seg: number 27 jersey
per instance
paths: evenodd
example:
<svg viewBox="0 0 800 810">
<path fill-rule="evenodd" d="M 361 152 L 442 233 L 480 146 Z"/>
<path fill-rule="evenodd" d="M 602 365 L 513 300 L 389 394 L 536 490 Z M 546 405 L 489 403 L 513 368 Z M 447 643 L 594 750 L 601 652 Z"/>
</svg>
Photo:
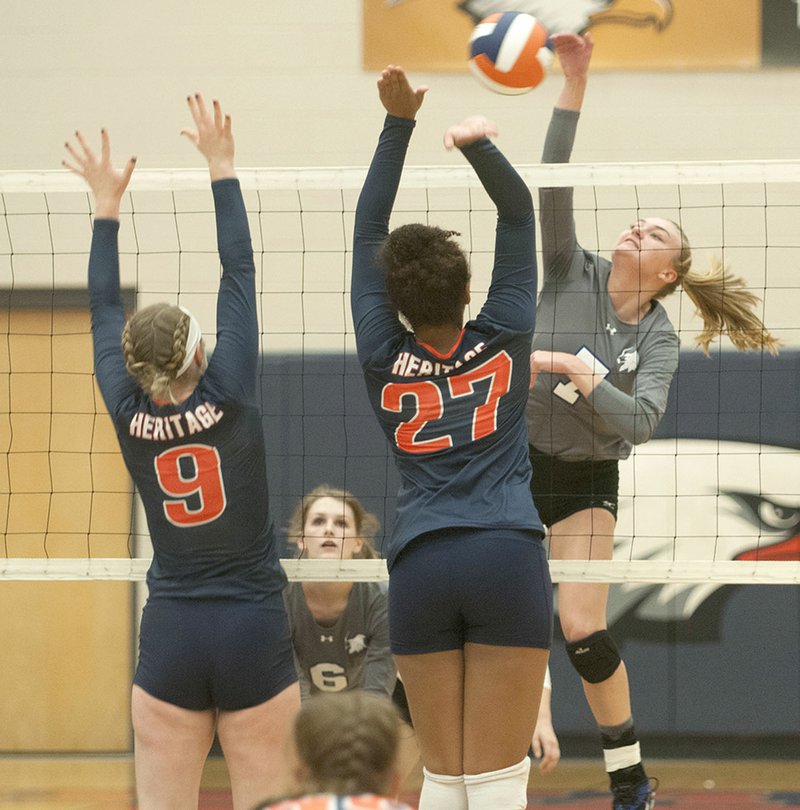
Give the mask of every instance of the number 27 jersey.
<svg viewBox="0 0 800 810">
<path fill-rule="evenodd" d="M 397 514 L 388 555 L 389 567 L 405 544 L 421 534 L 449 527 L 543 529 L 529 494 L 530 467 L 524 414 L 528 394 L 530 334 L 510 332 L 485 320 L 469 321 L 452 351 L 444 357 L 406 333 L 381 364 L 370 364 L 363 369 L 369 396 L 381 426 L 390 443 L 402 481 L 398 496 Z"/>
<path fill-rule="evenodd" d="M 416 536 L 446 528 L 491 528 L 543 530 L 529 491 L 530 471 L 525 413 L 530 377 L 530 348 L 535 322 L 536 266 L 533 207 L 530 193 L 517 172 L 486 137 L 461 148 L 498 210 L 492 280 L 486 301 L 477 318 L 467 323 L 455 344 L 445 357 L 404 329 L 389 300 L 380 255 L 414 122 L 388 114 L 356 210 L 351 297 L 358 353 L 371 405 L 394 453 L 401 479 L 396 516 L 386 561 L 390 571 L 401 550 Z"/>
</svg>

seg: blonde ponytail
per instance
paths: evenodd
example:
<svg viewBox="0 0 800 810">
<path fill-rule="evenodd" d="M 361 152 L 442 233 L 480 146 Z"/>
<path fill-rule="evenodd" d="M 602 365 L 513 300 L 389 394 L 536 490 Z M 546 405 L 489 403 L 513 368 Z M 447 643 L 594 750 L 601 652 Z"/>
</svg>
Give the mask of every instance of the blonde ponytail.
<svg viewBox="0 0 800 810">
<path fill-rule="evenodd" d="M 710 345 L 717 335 L 726 334 L 738 351 L 758 350 L 777 354 L 780 341 L 771 335 L 754 310 L 760 300 L 752 291 L 748 290 L 743 279 L 730 273 L 728 269 L 719 259 L 714 258 L 708 273 L 702 275 L 689 272 L 682 280 L 682 286 L 696 308 L 704 324 L 702 332 L 694 339 L 707 355 Z"/>
<path fill-rule="evenodd" d="M 702 274 L 693 272 L 691 247 L 683 230 L 674 222 L 681 236 L 681 250 L 674 267 L 678 275 L 675 281 L 660 290 L 655 299 L 666 297 L 680 284 L 694 305 L 704 325 L 702 332 L 695 339 L 696 344 L 708 355 L 710 345 L 717 336 L 727 335 L 738 351 L 757 350 L 777 354 L 781 341 L 771 335 L 755 311 L 760 298 L 747 288 L 744 280 L 732 274 L 720 259 L 713 258 L 708 273 Z"/>
</svg>

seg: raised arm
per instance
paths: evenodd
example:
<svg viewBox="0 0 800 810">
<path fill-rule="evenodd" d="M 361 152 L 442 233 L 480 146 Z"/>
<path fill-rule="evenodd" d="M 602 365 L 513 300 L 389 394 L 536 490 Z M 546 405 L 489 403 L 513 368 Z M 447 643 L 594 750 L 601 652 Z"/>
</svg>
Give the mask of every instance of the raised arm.
<svg viewBox="0 0 800 810">
<path fill-rule="evenodd" d="M 445 134 L 445 147 L 458 147 L 473 167 L 484 188 L 496 206 L 498 213 L 492 280 L 486 302 L 479 316 L 514 330 L 524 332 L 533 330 L 535 319 L 536 273 L 534 215 L 531 193 L 518 173 L 487 136 L 497 134 L 494 124 L 477 115 L 451 128 Z"/>
<path fill-rule="evenodd" d="M 259 342 L 255 287 L 255 268 L 247 214 L 234 166 L 234 144 L 230 114 L 223 114 L 219 101 L 214 100 L 209 112 L 201 95 L 197 94 L 186 98 L 195 129 L 184 128 L 181 134 L 188 138 L 207 160 L 215 205 L 218 248 L 223 270 L 217 303 L 217 344 L 206 375 L 222 394 L 239 400 L 252 401 L 255 395 Z"/>
<path fill-rule="evenodd" d="M 124 313 L 120 295 L 118 240 L 120 205 L 134 169 L 136 158 L 132 156 L 120 170 L 112 166 L 109 133 L 104 128 L 101 132 L 101 151 L 98 157 L 78 130 L 75 134 L 77 146 L 69 142 L 65 144 L 69 157 L 61 162 L 64 167 L 84 178 L 93 195 L 95 217 L 88 272 L 95 373 L 107 409 L 113 415 L 122 401 L 136 390 L 136 384 L 126 371 L 120 341 L 124 320 Z"/>
<path fill-rule="evenodd" d="M 558 55 L 564 74 L 564 83 L 553 113 L 546 137 L 542 157 L 542 163 L 569 163 L 586 87 L 590 60 L 594 44 L 591 33 L 581 36 L 574 34 L 556 34 L 551 37 L 554 49 Z M 546 277 L 565 277 L 572 270 L 580 271 L 582 261 L 575 231 L 572 188 L 540 188 L 539 195 L 543 261 L 543 269 Z"/>
<path fill-rule="evenodd" d="M 403 328 L 387 298 L 383 272 L 378 262 L 378 251 L 388 234 L 389 222 L 417 112 L 422 104 L 427 87 L 412 88 L 402 68 L 389 65 L 382 73 L 377 83 L 380 99 L 387 113 L 383 129 L 358 201 L 355 217 L 351 303 L 359 359 L 363 364 L 377 347 L 394 334 L 401 332 Z"/>
</svg>

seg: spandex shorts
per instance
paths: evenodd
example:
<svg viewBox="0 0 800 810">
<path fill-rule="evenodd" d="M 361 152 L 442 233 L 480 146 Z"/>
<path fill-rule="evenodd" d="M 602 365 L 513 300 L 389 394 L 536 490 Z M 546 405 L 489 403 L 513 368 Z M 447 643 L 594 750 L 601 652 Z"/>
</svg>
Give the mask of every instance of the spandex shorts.
<svg viewBox="0 0 800 810">
<path fill-rule="evenodd" d="M 256 602 L 228 599 L 201 599 L 159 598 L 148 601 L 142 614 L 139 661 L 134 682 L 152 696 L 181 707 L 194 710 L 214 708 L 234 711 L 258 705 L 274 697 L 297 680 L 288 623 L 281 593 Z"/>
<path fill-rule="evenodd" d="M 542 521 L 547 527 L 583 510 L 594 508 L 604 509 L 612 514 L 616 520 L 618 504 L 619 472 L 617 460 L 581 461 L 566 461 L 543 453 L 529 446 L 532 471 L 531 490 L 536 508 Z"/>
<path fill-rule="evenodd" d="M 407 697 L 403 683 L 398 676 L 396 681 L 394 690 L 392 696 L 392 701 L 398 713 L 403 721 L 408 725 L 413 727 L 413 723 L 411 717 Z"/>
<path fill-rule="evenodd" d="M 537 531 L 460 528 L 425 534 L 415 539 L 401 552 L 390 573 L 389 600 L 390 639 L 392 652 L 396 655 L 429 653 L 463 648 L 466 643 L 549 649 L 552 641 L 553 618 L 551 581 L 541 534 Z"/>
</svg>

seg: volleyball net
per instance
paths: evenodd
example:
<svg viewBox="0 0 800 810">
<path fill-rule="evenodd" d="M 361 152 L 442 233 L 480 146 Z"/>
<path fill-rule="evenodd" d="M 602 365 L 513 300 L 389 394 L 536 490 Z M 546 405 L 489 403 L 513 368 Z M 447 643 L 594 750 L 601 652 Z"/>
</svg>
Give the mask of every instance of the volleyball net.
<svg viewBox="0 0 800 810">
<path fill-rule="evenodd" d="M 620 510 L 614 561 L 550 561 L 553 580 L 694 584 L 710 590 L 726 583 L 799 583 L 800 579 L 800 183 L 800 161 L 524 166 L 520 171 L 531 187 L 574 186 L 577 234 L 583 249 L 608 256 L 619 232 L 638 218 L 655 215 L 678 221 L 692 242 L 695 268 L 702 271 L 716 255 L 760 297 L 760 318 L 784 344 L 779 356 L 738 353 L 722 338 L 708 358 L 692 346 L 703 325 L 682 290 L 662 301 L 681 339 L 681 356 L 666 415 L 656 435 L 621 464 Z M 141 504 L 125 470 L 113 430 L 93 378 L 86 273 L 91 235 L 91 201 L 81 180 L 65 172 L 0 172 L 0 527 L 0 579 L 143 579 L 153 553 Z M 384 439 L 371 412 L 357 362 L 349 302 L 353 216 L 365 169 L 240 169 L 253 240 L 261 337 L 260 392 L 272 508 L 280 537 L 300 497 L 321 482 L 350 490 L 380 519 L 379 552 L 392 525 L 398 480 Z M 199 318 L 209 350 L 213 350 L 219 269 L 213 208 L 207 171 L 136 171 L 124 200 L 120 233 L 121 279 L 126 306 L 133 308 L 164 300 L 185 305 Z M 488 291 L 494 248 L 495 209 L 469 167 L 407 167 L 391 223 L 426 222 L 459 232 L 472 269 L 472 298 L 467 317 L 475 317 Z M 385 560 L 328 561 L 294 560 L 286 544 L 284 566 L 292 579 L 385 580 Z"/>
</svg>

